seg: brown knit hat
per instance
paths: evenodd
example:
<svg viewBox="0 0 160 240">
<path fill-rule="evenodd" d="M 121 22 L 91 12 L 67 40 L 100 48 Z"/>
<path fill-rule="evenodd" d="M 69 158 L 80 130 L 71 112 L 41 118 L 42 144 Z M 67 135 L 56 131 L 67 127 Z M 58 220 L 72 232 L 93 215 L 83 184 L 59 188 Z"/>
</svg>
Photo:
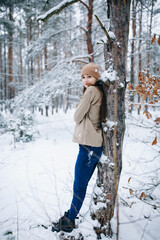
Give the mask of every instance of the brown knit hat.
<svg viewBox="0 0 160 240">
<path fill-rule="evenodd" d="M 92 63 L 88 63 L 90 64 L 86 64 L 82 69 L 81 72 L 81 76 L 84 75 L 88 74 L 89 75 L 90 75 L 96 78 L 97 79 L 101 78 L 100 77 L 99 68 L 96 64 Z"/>
</svg>

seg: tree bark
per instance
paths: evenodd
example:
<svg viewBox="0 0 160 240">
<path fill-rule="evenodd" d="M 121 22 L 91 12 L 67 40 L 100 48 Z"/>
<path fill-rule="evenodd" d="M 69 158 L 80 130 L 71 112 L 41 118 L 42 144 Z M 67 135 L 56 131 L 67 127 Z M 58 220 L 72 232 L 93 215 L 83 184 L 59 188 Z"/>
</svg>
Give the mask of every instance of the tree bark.
<svg viewBox="0 0 160 240">
<path fill-rule="evenodd" d="M 37 60 L 37 76 L 39 81 L 41 74 L 41 67 L 40 63 L 41 59 L 41 55 L 38 55 Z M 38 39 L 40 36 L 40 24 L 38 21 Z"/>
<path fill-rule="evenodd" d="M 29 86 L 34 84 L 34 68 L 33 59 L 31 58 L 28 62 L 28 84 Z M 31 17 L 29 17 L 27 21 L 27 46 L 29 46 L 29 45 L 32 41 L 33 26 L 33 22 Z"/>
<path fill-rule="evenodd" d="M 150 52 L 151 38 L 152 27 L 153 13 L 154 0 L 152 0 L 151 6 L 151 10 L 150 13 L 151 11 L 150 15 L 151 13 L 150 17 L 149 30 L 148 38 L 149 37 L 147 44 L 147 50 L 146 48 L 147 52 L 147 71 L 149 74 L 150 66 Z"/>
<path fill-rule="evenodd" d="M 133 86 L 132 89 L 134 88 L 135 80 L 135 73 L 134 69 L 135 65 L 135 44 L 136 28 L 136 4 L 135 0 L 132 0 L 132 34 L 131 51 L 131 74 L 130 72 L 131 77 L 130 82 L 132 85 Z M 134 94 L 130 93 L 130 99 L 131 105 L 129 111 L 130 112 L 132 112 L 133 108 L 134 98 Z"/>
<path fill-rule="evenodd" d="M 122 153 L 123 141 L 125 129 L 125 99 L 126 77 L 126 60 L 128 44 L 129 23 L 130 11 L 130 0 L 126 0 L 126 2 L 122 0 L 115 0 L 113 1 L 108 1 L 110 9 L 110 31 L 114 32 L 115 38 L 108 41 L 104 46 L 104 51 L 105 65 L 106 73 L 112 72 L 112 76 L 115 76 L 114 79 L 108 79 L 110 83 L 108 88 L 106 88 L 107 104 L 106 108 L 107 114 L 107 122 L 103 125 L 104 131 L 104 142 L 105 146 L 104 151 L 104 155 L 98 166 L 98 173 L 97 182 L 93 194 L 93 199 L 91 209 L 91 216 L 93 219 L 97 219 L 100 224 L 100 227 L 94 227 L 99 239 L 100 238 L 101 233 L 112 237 L 112 232 L 110 222 L 114 214 L 115 203 L 118 189 L 119 182 L 122 166 Z"/>
<path fill-rule="evenodd" d="M 11 99 L 15 96 L 15 92 L 13 84 L 13 44 L 12 46 L 13 42 L 13 30 L 11 29 L 9 33 L 9 40 L 8 55 L 8 71 L 9 75 L 8 80 L 9 80 L 8 87 L 8 98 Z M 11 7 L 9 7 L 9 20 L 12 21 L 13 21 L 13 8 Z"/>
<path fill-rule="evenodd" d="M 141 41 L 142 35 L 142 3 L 140 3 L 140 7 L 139 18 L 139 39 L 138 52 L 138 56 L 139 68 L 139 72 L 141 72 L 142 68 L 142 56 L 141 51 L 142 39 Z M 138 103 L 140 103 L 140 96 L 138 93 Z M 140 114 L 140 106 L 138 109 L 138 114 Z M 141 82 L 137 83 L 140 84 L 140 83 Z"/>
<path fill-rule="evenodd" d="M 6 100 L 8 95 L 7 79 L 7 63 L 6 50 L 7 46 L 6 48 L 6 42 L 4 39 L 4 50 L 3 48 L 4 54 L 4 100 Z"/>
<path fill-rule="evenodd" d="M 19 81 L 20 85 L 20 89 L 23 89 L 23 85 L 22 87 L 23 81 L 23 68 L 22 53 L 22 47 L 20 43 L 20 50 L 19 48 L 20 54 L 20 61 L 19 59 L 20 63 L 20 76 Z M 20 42 L 22 42 L 22 33 L 20 30 Z M 20 19 L 19 23 L 20 21 L 20 28 L 22 26 L 21 19 Z"/>
<path fill-rule="evenodd" d="M 47 43 L 44 48 L 44 61 L 45 67 L 44 65 L 45 70 L 48 70 L 48 58 L 47 47 Z"/>
<path fill-rule="evenodd" d="M 94 61 L 93 51 L 92 36 L 92 24 L 93 20 L 92 22 L 93 16 L 93 4 L 94 0 L 89 0 L 88 15 L 87 29 L 86 33 L 87 45 L 88 53 L 90 56 L 89 61 L 92 62 Z"/>
<path fill-rule="evenodd" d="M 2 44 L 0 41 L 0 99 L 3 100 L 4 99 L 3 84 L 3 69 L 2 54 Z"/>
</svg>

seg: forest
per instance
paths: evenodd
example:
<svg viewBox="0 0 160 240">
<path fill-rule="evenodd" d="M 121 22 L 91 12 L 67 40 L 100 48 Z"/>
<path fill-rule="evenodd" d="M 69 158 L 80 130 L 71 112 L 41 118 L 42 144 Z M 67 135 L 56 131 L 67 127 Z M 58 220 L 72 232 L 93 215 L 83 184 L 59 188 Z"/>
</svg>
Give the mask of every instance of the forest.
<svg viewBox="0 0 160 240">
<path fill-rule="evenodd" d="M 38 240 L 42 239 L 79 240 L 113 239 L 118 240 L 159 240 L 160 230 L 160 92 L 160 0 L 23 0 L 0 0 L 0 240 Z M 104 139 L 103 154 L 91 179 L 87 189 L 87 194 L 76 223 L 76 228 L 70 233 L 51 231 L 52 222 L 57 221 L 69 207 L 73 192 L 74 166 L 79 146 L 72 142 L 74 126 L 74 113 L 78 102 L 82 95 L 81 69 L 84 65 L 91 62 L 96 63 L 99 67 L 104 86 L 106 105 L 106 120 L 102 123 Z"/>
</svg>

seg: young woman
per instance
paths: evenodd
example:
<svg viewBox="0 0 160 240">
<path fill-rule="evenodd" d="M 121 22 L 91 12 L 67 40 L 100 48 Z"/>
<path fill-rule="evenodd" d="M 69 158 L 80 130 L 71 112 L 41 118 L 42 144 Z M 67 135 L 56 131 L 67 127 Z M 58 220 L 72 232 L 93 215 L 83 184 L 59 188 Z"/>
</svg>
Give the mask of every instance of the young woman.
<svg viewBox="0 0 160 240">
<path fill-rule="evenodd" d="M 58 231 L 62 230 L 67 232 L 71 232 L 75 227 L 75 219 L 79 212 L 84 200 L 88 183 L 102 154 L 102 141 L 103 143 L 101 120 L 104 116 L 102 116 L 104 112 L 103 110 L 104 104 L 102 104 L 103 100 L 103 89 L 101 84 L 100 77 L 99 69 L 97 65 L 93 63 L 89 63 L 83 67 L 81 73 L 81 77 L 84 88 L 83 91 L 83 96 L 78 104 L 74 115 L 74 119 L 76 123 L 73 139 L 73 141 L 79 144 L 79 152 L 75 166 L 75 171 L 73 191 L 73 197 L 71 205 L 69 211 L 65 213 L 63 217 L 61 217 L 57 223 L 53 223 L 52 231 Z"/>
</svg>

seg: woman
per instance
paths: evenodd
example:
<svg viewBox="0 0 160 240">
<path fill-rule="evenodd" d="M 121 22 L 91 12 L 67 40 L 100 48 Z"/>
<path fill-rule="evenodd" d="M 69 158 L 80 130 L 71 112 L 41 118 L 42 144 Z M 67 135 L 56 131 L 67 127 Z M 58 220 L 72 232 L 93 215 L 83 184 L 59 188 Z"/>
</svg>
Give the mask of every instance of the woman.
<svg viewBox="0 0 160 240">
<path fill-rule="evenodd" d="M 73 197 L 71 205 L 69 211 L 65 212 L 64 216 L 59 219 L 59 221 L 52 226 L 52 231 L 58 231 L 62 230 L 67 232 L 71 232 L 75 227 L 75 219 L 79 212 L 84 200 L 88 183 L 102 154 L 102 142 L 103 144 L 102 131 L 101 120 L 105 117 L 103 109 L 104 107 L 103 100 L 103 91 L 102 82 L 99 80 L 100 76 L 99 69 L 97 65 L 93 63 L 89 63 L 83 67 L 81 73 L 81 77 L 84 88 L 83 91 L 83 95 L 80 101 L 77 106 L 76 111 L 74 115 L 74 119 L 76 123 L 73 139 L 73 141 L 79 144 L 79 152 L 75 166 L 75 173 L 73 191 Z"/>
</svg>

